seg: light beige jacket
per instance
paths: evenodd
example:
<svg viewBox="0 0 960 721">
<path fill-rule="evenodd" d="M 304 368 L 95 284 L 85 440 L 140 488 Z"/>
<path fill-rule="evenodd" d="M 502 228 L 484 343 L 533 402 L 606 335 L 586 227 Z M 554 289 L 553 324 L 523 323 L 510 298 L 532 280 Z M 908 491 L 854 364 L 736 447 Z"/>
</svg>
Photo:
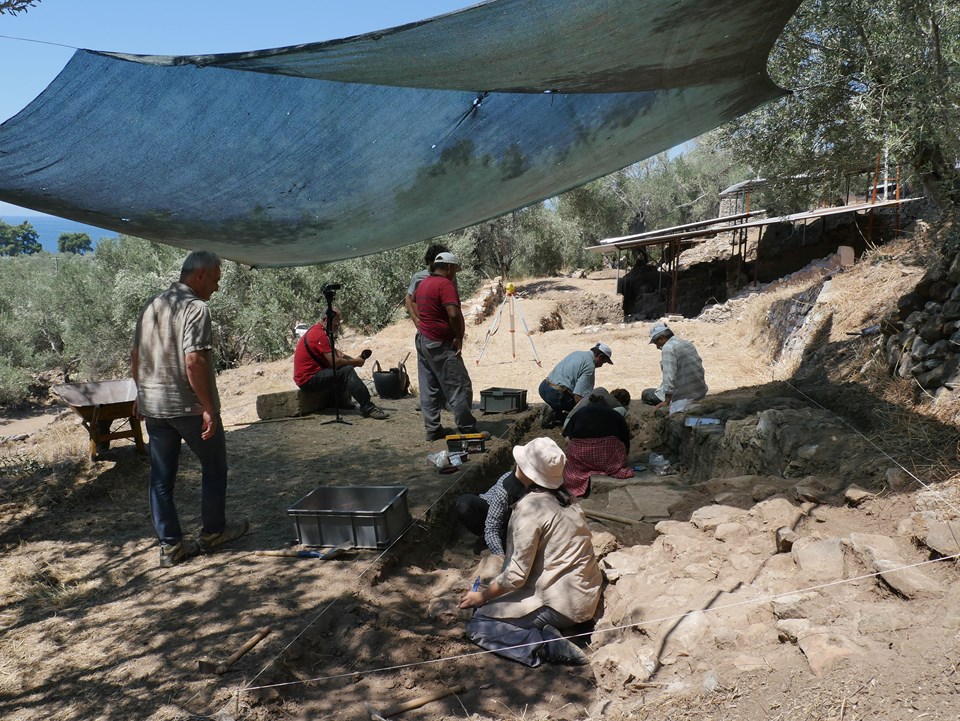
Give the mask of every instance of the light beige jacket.
<svg viewBox="0 0 960 721">
<path fill-rule="evenodd" d="M 501 619 L 518 618 L 546 605 L 577 623 L 592 619 L 600 598 L 602 577 L 592 544 L 592 538 L 582 511 L 577 503 L 563 508 L 553 494 L 533 491 L 524 496 L 515 506 L 509 522 L 504 566 L 496 581 L 500 586 L 512 591 L 484 605 L 481 611 L 482 615 Z"/>
</svg>

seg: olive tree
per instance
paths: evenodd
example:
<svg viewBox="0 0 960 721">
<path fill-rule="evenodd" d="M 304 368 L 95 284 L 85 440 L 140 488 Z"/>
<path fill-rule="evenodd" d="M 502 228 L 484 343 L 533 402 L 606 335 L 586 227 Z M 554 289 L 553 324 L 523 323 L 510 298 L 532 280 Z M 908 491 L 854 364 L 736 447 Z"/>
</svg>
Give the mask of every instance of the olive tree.
<svg viewBox="0 0 960 721">
<path fill-rule="evenodd" d="M 877 156 L 889 157 L 891 164 L 900 162 L 941 206 L 956 203 L 960 196 L 956 160 L 960 152 L 960 73 L 960 5 L 954 0 L 807 0 L 788 24 L 769 57 L 770 76 L 792 93 L 724 127 L 725 143 L 762 175 L 780 177 L 805 176 L 811 189 L 824 197 L 840 194 L 845 173 L 875 167 Z"/>
<path fill-rule="evenodd" d="M 4 14 L 13 15 L 24 12 L 29 8 L 36 5 L 41 0 L 0 0 L 0 15 Z"/>
<path fill-rule="evenodd" d="M 58 252 L 63 253 L 70 253 L 82 255 L 93 250 L 92 240 L 88 234 L 84 232 L 76 232 L 74 233 L 61 233 L 58 239 Z"/>
</svg>

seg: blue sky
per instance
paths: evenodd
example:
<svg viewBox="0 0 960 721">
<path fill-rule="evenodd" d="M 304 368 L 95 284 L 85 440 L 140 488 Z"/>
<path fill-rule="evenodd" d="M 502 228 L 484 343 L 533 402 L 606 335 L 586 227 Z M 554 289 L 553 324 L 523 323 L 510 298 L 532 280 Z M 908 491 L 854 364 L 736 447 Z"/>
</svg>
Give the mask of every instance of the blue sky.
<svg viewBox="0 0 960 721">
<path fill-rule="evenodd" d="M 18 16 L 0 15 L 0 68 L 4 68 L 0 97 L 0 123 L 23 109 L 48 85 L 68 61 L 75 48 L 135 53 L 171 55 L 231 52 L 260 49 L 340 38 L 399 25 L 478 4 L 463 0 L 283 0 L 270 3 L 251 0 L 164 0 L 155 3 L 138 0 L 40 0 L 39 4 Z M 36 213 L 0 202 L 0 213 L 27 215 Z"/>
</svg>

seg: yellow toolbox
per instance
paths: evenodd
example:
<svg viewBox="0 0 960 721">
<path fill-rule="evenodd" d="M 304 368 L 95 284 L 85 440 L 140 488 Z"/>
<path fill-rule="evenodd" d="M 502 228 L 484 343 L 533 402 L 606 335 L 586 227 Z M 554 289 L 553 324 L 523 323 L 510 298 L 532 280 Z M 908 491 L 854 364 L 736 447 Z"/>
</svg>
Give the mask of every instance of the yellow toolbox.
<svg viewBox="0 0 960 721">
<path fill-rule="evenodd" d="M 481 453 L 486 451 L 485 443 L 489 437 L 489 433 L 481 433 L 451 434 L 445 437 L 448 451 L 453 452 Z"/>
</svg>

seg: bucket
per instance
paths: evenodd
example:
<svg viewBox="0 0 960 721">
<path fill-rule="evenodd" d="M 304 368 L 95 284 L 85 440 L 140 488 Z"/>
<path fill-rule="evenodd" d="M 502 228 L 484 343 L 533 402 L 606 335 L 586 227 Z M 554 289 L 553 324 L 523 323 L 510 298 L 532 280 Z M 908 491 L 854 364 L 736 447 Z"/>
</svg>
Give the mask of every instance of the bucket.
<svg viewBox="0 0 960 721">
<path fill-rule="evenodd" d="M 409 384 L 409 378 L 406 371 L 404 361 L 400 362 L 397 367 L 385 371 L 381 369 L 379 362 L 375 360 L 372 373 L 374 385 L 378 396 L 385 399 L 398 399 L 407 395 Z"/>
</svg>

